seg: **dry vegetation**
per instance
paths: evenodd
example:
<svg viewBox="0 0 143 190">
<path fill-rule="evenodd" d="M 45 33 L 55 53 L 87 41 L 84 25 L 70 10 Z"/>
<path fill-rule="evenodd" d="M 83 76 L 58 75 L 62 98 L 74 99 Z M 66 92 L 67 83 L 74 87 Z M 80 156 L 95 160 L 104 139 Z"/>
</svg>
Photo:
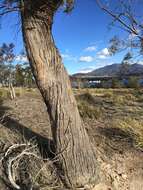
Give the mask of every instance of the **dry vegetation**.
<svg viewBox="0 0 143 190">
<path fill-rule="evenodd" d="M 134 140 L 135 144 L 135 146 L 142 148 L 143 148 L 143 90 L 141 89 L 137 90 L 137 89 L 90 89 L 85 90 L 81 90 L 79 91 L 75 90 L 75 92 L 77 99 L 79 108 L 81 115 L 84 119 L 90 118 L 91 119 L 95 119 L 100 122 L 104 122 L 104 123 L 107 127 L 118 128 L 130 134 Z"/>
<path fill-rule="evenodd" d="M 143 175 L 142 168 L 143 134 L 143 90 L 127 89 L 83 89 L 79 90 L 75 89 L 74 92 L 77 100 L 80 113 L 86 125 L 86 129 L 94 145 L 97 150 L 98 156 L 97 158 L 101 165 L 102 169 L 100 173 L 104 182 L 117 190 L 126 190 L 128 186 L 130 190 L 142 190 L 143 184 L 140 182 L 142 179 L 141 175 Z M 14 172 L 13 177 L 16 184 L 23 184 L 23 189 L 27 189 L 27 186 L 33 184 L 33 189 L 38 190 L 61 189 L 62 185 L 56 175 L 56 170 L 53 174 L 54 161 L 51 162 L 52 155 L 49 155 L 49 148 L 52 149 L 50 127 L 45 105 L 42 101 L 37 89 L 27 89 L 17 88 L 16 91 L 17 99 L 13 101 L 9 100 L 9 93 L 7 89 L 0 89 L 0 114 L 1 118 L 0 131 L 0 160 L 6 155 L 6 160 L 10 161 L 13 157 L 13 152 L 9 152 L 10 147 L 16 144 L 25 144 L 26 149 L 30 146 L 30 150 L 35 156 L 23 154 L 24 149 L 14 149 L 14 155 L 22 154 L 22 157 L 12 164 L 12 168 Z M 1 162 L 0 168 L 4 168 L 0 172 L 0 189 L 5 190 L 4 183 L 6 183 L 11 190 L 11 184 L 7 178 L 8 174 L 3 171 L 7 166 Z M 129 187 L 132 182 L 135 188 Z M 5 154 L 8 150 L 9 154 Z M 141 178 L 139 182 L 138 181 L 139 177 Z"/>
</svg>

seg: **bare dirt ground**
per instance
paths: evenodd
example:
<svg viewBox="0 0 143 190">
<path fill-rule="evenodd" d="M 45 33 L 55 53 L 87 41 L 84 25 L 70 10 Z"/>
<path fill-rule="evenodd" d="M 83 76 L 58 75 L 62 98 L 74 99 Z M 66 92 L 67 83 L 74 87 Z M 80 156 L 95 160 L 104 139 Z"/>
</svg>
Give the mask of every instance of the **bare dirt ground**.
<svg viewBox="0 0 143 190">
<path fill-rule="evenodd" d="M 86 129 L 92 141 L 94 146 L 97 153 L 97 158 L 100 164 L 100 179 L 99 183 L 94 188 L 94 190 L 143 190 L 143 152 L 141 148 L 134 146 L 134 138 L 130 134 L 120 128 L 114 127 L 110 127 L 110 124 L 106 125 L 106 123 L 103 119 L 86 118 L 85 121 Z M 0 109 L 1 119 L 2 117 L 0 132 L 0 139 L 2 139 L 7 129 L 7 138 L 12 138 L 13 131 L 17 131 L 23 136 L 21 137 L 28 141 L 32 138 L 37 138 L 40 143 L 41 141 L 42 151 L 44 152 L 49 144 L 51 140 L 51 134 L 50 125 L 46 108 L 39 94 L 34 92 L 29 92 L 19 97 L 14 101 L 9 100 L 5 100 L 1 102 Z M 15 139 L 12 141 L 18 141 L 19 139 Z"/>
</svg>

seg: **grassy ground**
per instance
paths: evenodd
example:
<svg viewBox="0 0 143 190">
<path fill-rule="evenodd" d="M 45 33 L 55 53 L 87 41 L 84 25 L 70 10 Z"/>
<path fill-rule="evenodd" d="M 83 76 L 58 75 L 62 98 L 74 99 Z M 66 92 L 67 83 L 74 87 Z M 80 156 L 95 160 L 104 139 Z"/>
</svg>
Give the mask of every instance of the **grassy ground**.
<svg viewBox="0 0 143 190">
<path fill-rule="evenodd" d="M 134 139 L 136 143 L 136 146 L 142 147 L 143 149 L 143 89 L 74 89 L 74 93 L 78 103 L 79 110 L 81 115 L 85 120 L 87 119 L 96 120 L 100 122 L 104 122 L 104 123 L 107 127 L 118 128 L 119 128 L 130 134 Z M 39 97 L 37 90 L 33 89 L 20 88 L 16 88 L 16 93 L 17 97 L 25 96 L 37 98 Z M 1 100 L 3 100 L 9 98 L 9 93 L 8 89 L 4 88 L 3 88 L 1 89 L 0 90 L 0 94 Z"/>
<path fill-rule="evenodd" d="M 131 182 L 133 174 L 137 178 L 141 177 L 142 169 L 142 163 L 143 155 L 141 150 L 143 150 L 143 90 L 127 89 L 74 89 L 74 93 L 77 100 L 80 113 L 84 121 L 87 132 L 97 152 L 97 159 L 100 164 L 101 168 L 100 176 L 104 176 L 108 183 L 114 185 L 114 186 L 119 185 L 116 189 L 121 190 L 131 189 L 127 188 Z M 6 148 L 15 143 L 24 143 L 33 140 L 38 146 L 37 152 L 38 150 L 43 157 L 46 158 L 49 145 L 51 142 L 51 134 L 50 125 L 46 108 L 39 93 L 36 89 L 16 88 L 17 99 L 13 101 L 10 100 L 9 91 L 5 88 L 0 89 L 0 152 L 3 146 Z M 55 175 L 50 178 L 51 175 L 50 170 L 45 168 L 45 163 L 41 161 L 38 166 L 37 160 L 33 160 L 29 167 L 31 167 L 31 176 L 36 176 L 38 172 L 38 178 L 31 178 L 34 180 L 34 184 L 38 184 L 41 188 L 46 186 L 46 190 L 50 183 L 55 186 L 55 179 L 57 176 Z M 7 189 L 5 188 L 1 188 L 1 177 L 0 179 L 0 189 Z M 37 165 L 37 169 L 33 165 L 33 164 Z M 127 178 L 123 178 L 126 174 Z M 142 181 L 142 177 L 139 182 L 140 183 Z M 46 163 L 49 167 L 49 162 Z M 40 171 L 42 167 L 44 170 Z M 0 176 L 2 175 L 0 169 Z M 60 183 L 57 181 L 56 185 Z"/>
<path fill-rule="evenodd" d="M 75 90 L 76 97 L 78 102 L 79 109 L 82 117 L 85 118 L 89 118 L 94 119 L 94 118 L 99 121 L 104 123 L 107 127 L 117 128 L 121 129 L 130 134 L 133 138 L 135 142 L 135 146 L 143 148 L 143 91 L 142 89 L 136 90 L 138 89 L 86 89 L 82 90 Z"/>
<path fill-rule="evenodd" d="M 78 105 L 80 113 L 84 120 L 95 120 L 104 123 L 106 127 L 118 128 L 123 130 L 131 135 L 135 142 L 135 146 L 143 148 L 143 89 L 74 89 L 74 93 L 77 100 Z M 28 97 L 37 98 L 39 97 L 39 94 L 36 89 L 16 88 L 16 93 L 17 97 L 28 96 Z M 0 99 L 3 100 L 8 99 L 10 98 L 8 89 L 7 88 L 4 88 L 0 89 Z"/>
</svg>

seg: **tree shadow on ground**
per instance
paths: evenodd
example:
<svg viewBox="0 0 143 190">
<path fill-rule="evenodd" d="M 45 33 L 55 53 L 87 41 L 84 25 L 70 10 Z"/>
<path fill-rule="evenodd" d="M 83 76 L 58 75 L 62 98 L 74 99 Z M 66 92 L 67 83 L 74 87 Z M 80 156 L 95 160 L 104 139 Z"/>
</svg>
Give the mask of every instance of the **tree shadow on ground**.
<svg viewBox="0 0 143 190">
<path fill-rule="evenodd" d="M 9 129 L 13 132 L 17 132 L 21 135 L 23 140 L 30 141 L 32 140 L 33 141 L 37 143 L 42 157 L 45 159 L 46 158 L 53 158 L 55 155 L 54 144 L 52 139 L 46 138 L 39 134 L 33 131 L 25 126 L 21 124 L 16 120 L 10 117 L 11 116 L 7 114 L 7 111 L 11 109 L 10 108 L 5 106 L 3 106 L 3 102 L 4 101 L 0 100 L 0 112 L 1 124 L 5 127 Z"/>
<path fill-rule="evenodd" d="M 106 154 L 109 154 L 107 155 L 111 156 L 115 153 L 123 154 L 126 151 L 133 149 L 135 149 L 135 139 L 133 134 L 130 134 L 130 133 L 118 128 L 100 127 L 99 127 L 95 129 L 100 138 L 100 144 L 102 141 L 102 146 Z"/>
<path fill-rule="evenodd" d="M 128 142 L 132 147 L 134 141 L 133 136 L 127 132 L 119 128 L 112 128 L 106 127 L 108 128 L 100 127 L 97 129 L 100 134 L 110 139 L 111 140 L 115 141 L 119 141 L 119 142 L 124 140 L 124 141 Z"/>
<path fill-rule="evenodd" d="M 1 117 L 2 119 L 3 115 L 4 117 L 7 112 L 7 110 L 10 110 L 10 108 L 6 106 L 3 105 L 3 101 L 4 100 L 0 99 L 0 119 Z"/>
</svg>

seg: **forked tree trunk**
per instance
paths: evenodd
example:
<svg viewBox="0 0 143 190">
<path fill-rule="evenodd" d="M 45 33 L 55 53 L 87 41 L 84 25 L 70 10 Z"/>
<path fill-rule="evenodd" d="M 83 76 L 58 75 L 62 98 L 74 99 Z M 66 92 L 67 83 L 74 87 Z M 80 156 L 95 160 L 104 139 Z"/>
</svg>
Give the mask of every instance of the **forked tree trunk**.
<svg viewBox="0 0 143 190">
<path fill-rule="evenodd" d="M 62 63 L 62 60 L 52 38 L 51 30 L 53 17 L 55 10 L 49 2 L 45 7 L 44 0 L 39 2 L 35 0 L 31 1 L 25 0 L 24 3 L 24 8 L 21 12 L 22 18 L 22 23 L 23 35 L 26 48 L 28 56 L 35 78 L 36 82 L 46 104 L 48 113 L 50 117 L 51 123 L 51 127 L 56 150 L 56 154 L 57 153 L 61 152 L 59 158 L 58 166 L 61 171 L 61 177 L 65 184 L 69 186 L 83 186 L 90 183 L 95 182 L 97 178 L 97 164 L 94 150 L 85 129 L 80 117 L 77 106 L 71 87 L 68 75 Z M 51 1 L 47 0 L 45 1 L 54 3 L 56 0 Z M 44 14 L 44 18 L 42 17 Z"/>
</svg>

